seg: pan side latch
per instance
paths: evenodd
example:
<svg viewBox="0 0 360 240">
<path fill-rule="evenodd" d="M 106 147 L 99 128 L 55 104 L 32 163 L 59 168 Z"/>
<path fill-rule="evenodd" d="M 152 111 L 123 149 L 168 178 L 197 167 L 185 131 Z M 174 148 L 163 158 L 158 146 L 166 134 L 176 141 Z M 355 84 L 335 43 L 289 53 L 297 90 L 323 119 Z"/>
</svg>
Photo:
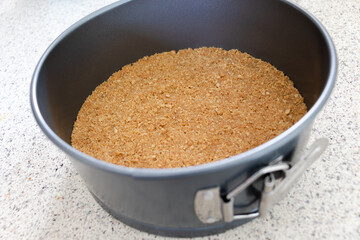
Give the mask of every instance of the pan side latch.
<svg viewBox="0 0 360 240">
<path fill-rule="evenodd" d="M 274 163 L 264 167 L 257 171 L 244 181 L 224 196 L 221 196 L 220 186 L 200 190 L 196 193 L 194 203 L 195 213 L 200 221 L 207 224 L 211 224 L 219 221 L 230 222 L 242 219 L 249 219 L 264 215 L 276 203 L 285 197 L 294 184 L 299 180 L 301 176 L 308 167 L 319 158 L 328 146 L 328 140 L 324 138 L 315 141 L 304 156 L 304 157 L 292 165 L 292 162 L 276 161 Z M 263 178 L 263 188 L 258 211 L 244 214 L 234 214 L 234 198 L 260 178 Z M 275 174 L 280 172 L 284 174 Z"/>
</svg>

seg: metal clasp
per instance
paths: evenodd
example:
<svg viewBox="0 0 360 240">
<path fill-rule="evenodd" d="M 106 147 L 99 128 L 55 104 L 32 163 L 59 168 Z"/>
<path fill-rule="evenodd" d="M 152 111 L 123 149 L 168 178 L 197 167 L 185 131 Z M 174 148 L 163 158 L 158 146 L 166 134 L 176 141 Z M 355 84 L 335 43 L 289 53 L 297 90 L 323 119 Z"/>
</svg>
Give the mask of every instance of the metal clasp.
<svg viewBox="0 0 360 240">
<path fill-rule="evenodd" d="M 315 141 L 309 149 L 304 157 L 293 165 L 292 162 L 285 162 L 280 159 L 275 160 L 272 164 L 263 168 L 256 172 L 243 182 L 223 197 L 220 194 L 220 187 L 215 187 L 201 190 L 196 193 L 194 204 L 195 211 L 200 221 L 208 224 L 220 221 L 230 222 L 234 220 L 254 218 L 264 214 L 277 202 L 284 198 L 291 188 L 300 178 L 303 173 L 312 163 L 316 161 L 325 150 L 328 145 L 328 140 L 324 138 Z M 250 186 L 257 180 L 265 175 L 264 182 L 264 187 L 262 191 L 259 209 L 257 212 L 244 214 L 234 215 L 234 197 Z M 282 177 L 276 179 L 275 172 L 283 172 Z"/>
</svg>

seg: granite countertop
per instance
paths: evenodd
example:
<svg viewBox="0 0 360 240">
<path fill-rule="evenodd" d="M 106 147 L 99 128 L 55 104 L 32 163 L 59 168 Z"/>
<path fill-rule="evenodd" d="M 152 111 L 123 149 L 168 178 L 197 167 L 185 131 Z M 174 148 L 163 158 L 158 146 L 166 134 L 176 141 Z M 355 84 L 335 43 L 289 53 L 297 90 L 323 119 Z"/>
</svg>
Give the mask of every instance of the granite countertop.
<svg viewBox="0 0 360 240">
<path fill-rule="evenodd" d="M 37 125 L 31 112 L 29 100 L 29 88 L 32 74 L 37 62 L 47 47 L 58 35 L 75 22 L 90 13 L 114 1 L 110 0 L 45 1 L 1 0 L 0 5 L 0 189 L 0 239 L 162 239 L 162 237 L 138 231 L 114 219 L 97 204 L 88 191 L 83 181 L 75 170 L 67 156 L 48 140 Z M 335 0 L 294 0 L 321 21 L 332 37 L 337 50 L 339 66 L 336 86 L 326 106 L 318 116 L 312 131 L 312 140 L 321 137 L 327 137 L 330 141 L 330 145 L 320 160 L 309 169 L 287 197 L 278 204 L 264 217 L 222 234 L 205 237 L 210 239 L 360 239 L 360 81 L 360 0 L 339 1 Z"/>
</svg>

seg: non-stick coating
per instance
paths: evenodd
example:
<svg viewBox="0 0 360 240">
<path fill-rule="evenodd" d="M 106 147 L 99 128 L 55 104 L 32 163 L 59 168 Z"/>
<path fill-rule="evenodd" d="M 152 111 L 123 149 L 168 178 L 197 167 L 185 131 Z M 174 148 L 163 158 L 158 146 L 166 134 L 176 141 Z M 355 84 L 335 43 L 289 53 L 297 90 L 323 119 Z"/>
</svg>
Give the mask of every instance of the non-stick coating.
<svg viewBox="0 0 360 240">
<path fill-rule="evenodd" d="M 52 79 L 51 84 L 47 83 L 48 96 L 43 96 L 50 101 L 40 101 L 45 115 L 50 115 L 57 120 L 49 122 L 59 136 L 69 143 L 73 123 L 77 113 L 85 99 L 95 87 L 124 65 L 131 63 L 144 56 L 159 52 L 192 47 L 215 46 L 227 49 L 237 48 L 263 60 L 268 61 L 291 77 L 297 87 L 305 98 L 306 103 L 310 107 L 314 104 L 324 87 L 329 71 L 330 57 L 325 40 L 315 25 L 292 7 L 279 1 L 268 0 L 256 1 L 249 0 L 237 1 L 198 1 L 134 1 L 108 11 L 107 13 L 90 20 L 66 36 L 58 45 L 54 46 L 40 75 Z M 45 82 L 39 79 L 39 87 Z M 45 91 L 38 91 L 39 94 Z"/>
<path fill-rule="evenodd" d="M 230 225 L 222 222 L 209 225 L 200 222 L 195 215 L 193 203 L 195 193 L 200 189 L 215 186 L 221 186 L 223 192 L 227 191 L 257 168 L 266 164 L 280 155 L 287 156 L 292 153 L 302 137 L 329 96 L 334 85 L 336 70 L 336 59 L 334 47 L 327 33 L 317 20 L 299 8 L 285 1 L 269 0 L 180 0 L 175 1 L 159 0 L 153 1 L 139 0 L 129 2 L 123 1 L 102 9 L 77 23 L 60 36 L 49 48 L 41 59 L 35 71 L 31 88 L 31 101 L 34 114 L 40 126 L 48 137 L 71 157 L 74 165 L 84 179 L 89 189 L 106 210 L 132 225 L 150 231 L 164 234 L 193 235 L 213 233 L 243 223 L 237 222 Z M 69 145 L 72 128 L 76 115 L 85 99 L 95 87 L 108 78 L 112 73 L 144 56 L 159 52 L 204 46 L 214 46 L 229 49 L 235 48 L 267 61 L 290 76 L 304 98 L 310 112 L 285 133 L 263 145 L 247 152 L 215 163 L 189 168 L 168 170 L 134 169 L 117 166 L 100 161 L 77 151 Z M 236 212 L 244 212 L 256 210 L 258 196 L 254 190 L 249 189 L 236 198 Z"/>
</svg>

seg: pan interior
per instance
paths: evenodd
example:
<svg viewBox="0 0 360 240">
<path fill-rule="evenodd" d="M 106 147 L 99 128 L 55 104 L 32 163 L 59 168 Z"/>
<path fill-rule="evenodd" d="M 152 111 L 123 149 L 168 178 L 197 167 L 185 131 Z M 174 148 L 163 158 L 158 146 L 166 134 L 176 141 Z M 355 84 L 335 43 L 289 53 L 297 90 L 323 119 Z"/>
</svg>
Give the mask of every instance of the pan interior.
<svg viewBox="0 0 360 240">
<path fill-rule="evenodd" d="M 219 1 L 212 0 L 158 1 L 156 5 L 149 1 L 132 1 L 109 9 L 100 11 L 65 32 L 49 49 L 38 71 L 36 91 L 40 112 L 48 125 L 60 137 L 69 144 L 73 125 L 79 110 L 88 95 L 114 72 L 144 56 L 166 51 L 207 46 L 213 46 L 228 49 L 238 49 L 270 63 L 289 76 L 304 98 L 308 109 L 314 105 L 324 89 L 329 74 L 330 57 L 326 40 L 311 20 L 293 7 L 281 1 L 263 0 Z"/>
</svg>

